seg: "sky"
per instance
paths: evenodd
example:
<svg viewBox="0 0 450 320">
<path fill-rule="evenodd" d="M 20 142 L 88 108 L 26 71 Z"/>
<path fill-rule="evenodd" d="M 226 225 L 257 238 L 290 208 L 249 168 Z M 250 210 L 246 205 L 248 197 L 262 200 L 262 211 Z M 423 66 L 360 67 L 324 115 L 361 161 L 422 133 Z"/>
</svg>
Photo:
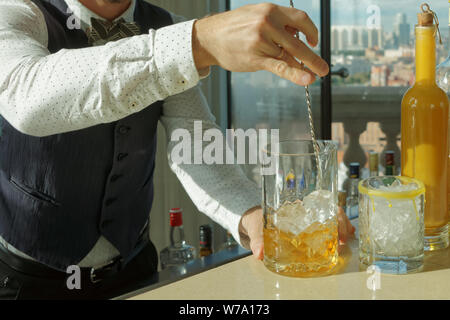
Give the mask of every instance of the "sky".
<svg viewBox="0 0 450 320">
<path fill-rule="evenodd" d="M 425 2 L 429 4 L 432 10 L 437 13 L 440 23 L 441 32 L 447 34 L 447 30 L 449 22 L 449 4 L 447 0 L 424 0 L 420 1 L 414 0 L 331 0 L 331 17 L 332 25 L 366 25 L 366 21 L 374 12 L 367 13 L 367 9 L 373 9 L 375 5 L 380 11 L 380 21 L 384 31 L 393 31 L 395 20 L 395 16 L 399 13 L 405 13 L 407 16 L 407 22 L 414 26 L 417 22 L 417 15 L 420 11 L 420 5 Z M 319 28 L 320 22 L 320 0 L 294 0 L 294 6 L 307 12 L 315 23 Z M 254 4 L 268 1 L 246 0 L 230 0 L 232 9 L 247 4 Z M 289 6 L 289 0 L 267 0 L 280 5 Z"/>
</svg>

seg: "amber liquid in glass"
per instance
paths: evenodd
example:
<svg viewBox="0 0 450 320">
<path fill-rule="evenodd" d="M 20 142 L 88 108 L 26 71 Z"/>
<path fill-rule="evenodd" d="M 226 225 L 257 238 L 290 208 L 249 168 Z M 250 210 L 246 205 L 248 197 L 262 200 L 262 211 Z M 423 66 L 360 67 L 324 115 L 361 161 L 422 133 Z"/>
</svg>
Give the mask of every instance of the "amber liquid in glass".
<svg viewBox="0 0 450 320">
<path fill-rule="evenodd" d="M 265 264 L 271 271 L 289 276 L 300 277 L 307 277 L 324 275 L 330 272 L 338 263 L 338 236 L 337 219 L 333 218 L 323 224 L 316 222 L 297 235 L 287 232 L 282 231 L 274 227 L 270 227 L 270 221 L 264 229 L 264 254 Z"/>
<path fill-rule="evenodd" d="M 415 178 L 422 181 L 426 186 L 425 207 L 425 250 L 433 250 L 448 247 L 448 215 L 447 202 L 448 130 L 449 105 L 446 93 L 437 86 L 435 79 L 436 46 L 435 41 L 435 25 L 431 26 L 416 26 L 416 81 L 413 87 L 406 92 L 402 100 L 401 119 L 402 175 Z"/>
</svg>

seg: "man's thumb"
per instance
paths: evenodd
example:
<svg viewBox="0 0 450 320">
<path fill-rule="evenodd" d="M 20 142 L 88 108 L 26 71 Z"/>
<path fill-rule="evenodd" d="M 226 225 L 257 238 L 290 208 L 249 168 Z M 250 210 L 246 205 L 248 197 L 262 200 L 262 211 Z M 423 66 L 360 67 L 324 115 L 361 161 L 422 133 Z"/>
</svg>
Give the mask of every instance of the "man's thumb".
<svg viewBox="0 0 450 320">
<path fill-rule="evenodd" d="M 263 252 L 264 244 L 262 235 L 255 235 L 254 237 L 250 236 L 251 241 L 250 242 L 250 247 L 255 258 L 259 260 L 262 260 L 263 258 Z"/>
</svg>

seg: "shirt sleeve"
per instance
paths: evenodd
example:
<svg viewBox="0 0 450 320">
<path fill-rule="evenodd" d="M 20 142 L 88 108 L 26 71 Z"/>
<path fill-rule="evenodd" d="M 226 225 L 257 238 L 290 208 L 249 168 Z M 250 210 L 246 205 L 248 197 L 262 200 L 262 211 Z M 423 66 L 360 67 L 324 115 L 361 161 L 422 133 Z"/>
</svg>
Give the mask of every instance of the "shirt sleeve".
<svg viewBox="0 0 450 320">
<path fill-rule="evenodd" d="M 198 209 L 230 232 L 241 245 L 248 248 L 248 238 L 239 229 L 241 218 L 246 211 L 261 204 L 261 193 L 259 188 L 247 178 L 239 165 L 235 164 L 194 164 L 193 160 L 191 164 L 174 161 L 172 154 L 178 152 L 181 140 L 176 137 L 182 132 L 192 138 L 189 144 L 191 159 L 199 156 L 198 152 L 202 152 L 211 142 L 201 142 L 201 148 L 194 148 L 194 139 L 203 136 L 208 129 L 220 129 L 215 123 L 215 119 L 210 111 L 205 98 L 198 85 L 188 91 L 170 97 L 165 100 L 161 120 L 166 130 L 168 141 L 168 153 L 169 165 Z M 224 156 L 227 148 L 226 139 L 224 136 L 222 142 Z M 198 129 L 198 121 L 201 121 L 202 132 L 193 132 Z M 197 122 L 197 129 L 194 123 Z"/>
<path fill-rule="evenodd" d="M 185 17 L 171 13 L 170 13 L 172 20 L 174 24 L 186 22 L 187 20 Z M 207 67 L 207 68 L 200 70 L 198 70 L 200 79 L 203 79 L 209 77 L 211 71 L 211 67 Z"/>
<path fill-rule="evenodd" d="M 148 35 L 142 35 L 124 39 L 101 46 L 78 49 L 63 49 L 52 55 L 48 49 L 48 31 L 43 14 L 37 6 L 29 0 L 0 0 L 0 114 L 18 130 L 26 134 L 37 136 L 44 136 L 82 129 L 102 123 L 113 122 L 139 111 L 157 101 L 192 88 L 199 82 L 199 75 L 194 62 L 192 50 L 192 30 L 195 19 L 156 30 L 150 30 Z"/>
</svg>

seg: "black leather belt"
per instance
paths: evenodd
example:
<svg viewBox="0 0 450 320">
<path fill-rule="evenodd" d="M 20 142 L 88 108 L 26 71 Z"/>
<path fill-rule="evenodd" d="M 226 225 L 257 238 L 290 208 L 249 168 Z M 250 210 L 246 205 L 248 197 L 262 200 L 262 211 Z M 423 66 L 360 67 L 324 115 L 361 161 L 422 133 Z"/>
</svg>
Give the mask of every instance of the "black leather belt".
<svg viewBox="0 0 450 320">
<path fill-rule="evenodd" d="M 80 268 L 83 275 L 89 274 L 89 279 L 92 283 L 96 283 L 100 282 L 105 279 L 112 277 L 122 270 L 124 266 L 124 260 L 120 257 L 112 260 L 104 265 L 90 268 Z"/>
<path fill-rule="evenodd" d="M 9 251 L 0 243 L 0 261 L 1 261 L 16 271 L 29 276 L 57 280 L 61 280 L 67 278 L 68 274 L 44 265 L 38 262 L 21 257 Z M 146 226 L 142 232 L 138 242 L 134 249 L 132 254 L 126 259 L 124 259 L 120 256 L 101 266 L 89 267 L 82 267 L 80 268 L 82 279 L 88 279 L 93 283 L 97 283 L 103 280 L 114 276 L 124 268 L 128 262 L 138 255 L 141 251 L 149 242 L 148 231 L 148 226 Z"/>
</svg>

